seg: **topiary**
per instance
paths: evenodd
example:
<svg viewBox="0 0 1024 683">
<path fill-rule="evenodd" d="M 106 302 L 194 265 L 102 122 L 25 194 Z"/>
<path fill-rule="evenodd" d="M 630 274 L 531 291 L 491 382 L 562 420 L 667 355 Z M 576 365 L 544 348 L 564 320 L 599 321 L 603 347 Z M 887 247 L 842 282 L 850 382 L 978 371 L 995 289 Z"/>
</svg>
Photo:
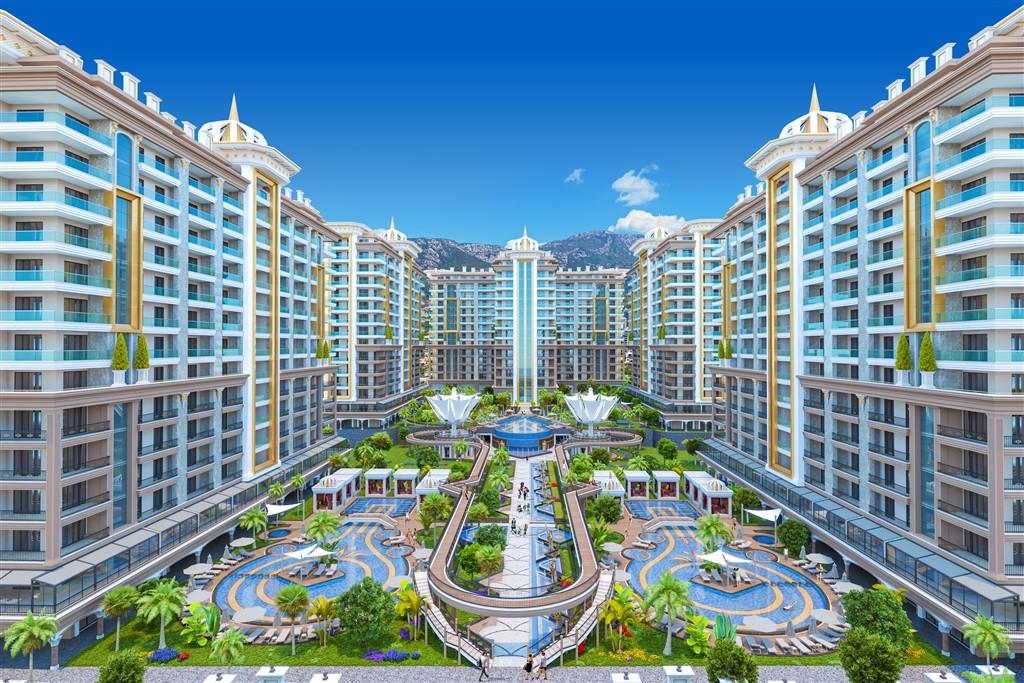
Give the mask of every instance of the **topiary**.
<svg viewBox="0 0 1024 683">
<path fill-rule="evenodd" d="M 129 369 L 129 364 L 127 346 L 123 333 L 118 333 L 115 342 L 111 367 L 115 371 L 125 371 Z"/>
<path fill-rule="evenodd" d="M 666 336 L 666 329 L 663 323 L 659 328 L 657 334 L 657 340 L 665 340 Z"/>
<path fill-rule="evenodd" d="M 720 360 L 726 359 L 725 353 L 725 349 L 723 341 L 719 340 L 717 347 L 717 355 Z"/>
<path fill-rule="evenodd" d="M 921 372 L 933 372 L 937 370 L 937 366 L 935 358 L 934 348 L 930 337 L 930 333 L 926 332 L 923 335 L 919 352 L 918 367 Z"/>
<path fill-rule="evenodd" d="M 913 364 L 910 352 L 909 340 L 906 334 L 901 334 L 897 345 L 895 361 L 895 370 L 906 371 L 913 369 Z"/>
<path fill-rule="evenodd" d="M 733 359 L 733 348 L 732 350 L 731 340 L 726 339 L 724 343 L 725 357 L 727 359 Z"/>
<path fill-rule="evenodd" d="M 133 366 L 137 370 L 150 369 L 150 358 L 148 348 L 148 344 L 145 335 L 139 334 L 137 340 L 137 344 Z"/>
</svg>

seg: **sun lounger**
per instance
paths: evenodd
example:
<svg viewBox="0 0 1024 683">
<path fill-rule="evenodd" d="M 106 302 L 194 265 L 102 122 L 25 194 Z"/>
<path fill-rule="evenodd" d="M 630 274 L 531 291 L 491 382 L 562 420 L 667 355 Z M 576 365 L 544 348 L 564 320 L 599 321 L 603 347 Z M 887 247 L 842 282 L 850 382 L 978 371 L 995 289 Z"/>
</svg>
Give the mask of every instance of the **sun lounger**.
<svg viewBox="0 0 1024 683">
<path fill-rule="evenodd" d="M 754 639 L 759 641 L 764 652 L 764 653 L 778 655 L 782 654 L 782 651 L 778 648 L 773 640 L 766 638 Z"/>
<path fill-rule="evenodd" d="M 326 566 L 320 565 L 313 574 L 313 577 L 318 578 L 322 576 L 326 570 Z"/>
<path fill-rule="evenodd" d="M 276 635 L 277 629 L 273 628 L 269 628 L 264 631 L 262 635 L 259 639 L 262 643 L 269 644 L 273 640 Z"/>
<path fill-rule="evenodd" d="M 711 569 L 711 575 L 714 581 L 718 583 L 723 583 L 723 578 L 717 569 Z"/>
<path fill-rule="evenodd" d="M 261 632 L 257 630 L 253 630 L 244 632 L 246 636 L 246 644 L 251 645 L 255 643 Z"/>
<path fill-rule="evenodd" d="M 301 565 L 296 565 L 289 570 L 288 575 L 289 577 L 293 577 L 297 575 L 301 569 Z"/>
<path fill-rule="evenodd" d="M 288 640 L 290 636 L 289 628 L 285 628 L 280 630 L 275 639 L 275 644 L 279 645 L 282 644 Z"/>
<path fill-rule="evenodd" d="M 742 639 L 748 650 L 754 653 L 758 653 L 763 652 L 764 649 L 762 645 L 753 638 L 745 635 Z"/>
<path fill-rule="evenodd" d="M 830 651 L 835 649 L 835 643 L 819 635 L 813 636 L 809 638 L 816 642 L 822 647 Z"/>
<path fill-rule="evenodd" d="M 773 639 L 774 644 L 785 654 L 792 654 L 795 652 L 795 648 L 789 643 L 788 639 L 780 637 Z"/>
<path fill-rule="evenodd" d="M 797 641 L 803 644 L 807 647 L 812 650 L 818 650 L 823 649 L 823 646 L 819 643 L 807 636 L 797 636 Z"/>
<path fill-rule="evenodd" d="M 812 650 L 802 643 L 799 639 L 795 638 L 790 638 L 789 641 L 796 650 L 802 654 L 811 654 Z"/>
</svg>

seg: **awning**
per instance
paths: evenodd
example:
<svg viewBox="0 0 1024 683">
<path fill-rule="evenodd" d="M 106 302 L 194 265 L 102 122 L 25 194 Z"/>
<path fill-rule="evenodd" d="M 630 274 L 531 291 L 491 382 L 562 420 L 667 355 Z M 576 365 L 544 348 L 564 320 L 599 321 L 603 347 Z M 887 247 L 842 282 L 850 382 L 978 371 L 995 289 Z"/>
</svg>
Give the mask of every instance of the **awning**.
<svg viewBox="0 0 1024 683">
<path fill-rule="evenodd" d="M 846 522 L 861 518 L 862 517 L 860 513 L 854 511 L 844 507 L 840 507 L 830 512 Z"/>
<path fill-rule="evenodd" d="M 269 504 L 266 505 L 266 510 L 269 515 L 276 515 L 281 514 L 289 510 L 298 506 L 298 503 L 294 503 L 292 504 L 281 505 Z"/>
<path fill-rule="evenodd" d="M 116 543 L 111 543 L 87 554 L 80 558 L 83 562 L 92 565 L 97 565 L 110 559 L 120 554 L 129 552 L 127 548 Z"/>
<path fill-rule="evenodd" d="M 0 577 L 0 586 L 29 586 L 42 572 L 38 570 L 11 570 Z"/>
<path fill-rule="evenodd" d="M 745 512 L 774 523 L 782 514 L 782 509 L 754 510 L 747 509 Z"/>
<path fill-rule="evenodd" d="M 151 531 L 145 529 L 141 529 L 115 541 L 119 545 L 126 548 L 132 548 L 139 544 L 144 543 L 158 536 Z"/>
<path fill-rule="evenodd" d="M 93 565 L 88 564 L 80 560 L 76 560 L 38 576 L 37 580 L 40 584 L 52 586 L 57 586 L 85 571 L 93 569 Z"/>
<path fill-rule="evenodd" d="M 951 578 L 963 575 L 970 572 L 959 565 L 937 555 L 932 555 L 919 559 L 919 562 L 934 570 Z"/>
<path fill-rule="evenodd" d="M 895 548 L 916 559 L 920 559 L 932 554 L 929 550 L 907 539 L 903 539 L 890 543 L 890 547 Z"/>
<path fill-rule="evenodd" d="M 1002 601 L 1016 598 L 1016 594 L 1007 589 L 997 585 L 971 573 L 968 573 L 961 576 L 953 577 L 953 581 L 960 584 L 981 596 L 992 601 Z"/>
</svg>

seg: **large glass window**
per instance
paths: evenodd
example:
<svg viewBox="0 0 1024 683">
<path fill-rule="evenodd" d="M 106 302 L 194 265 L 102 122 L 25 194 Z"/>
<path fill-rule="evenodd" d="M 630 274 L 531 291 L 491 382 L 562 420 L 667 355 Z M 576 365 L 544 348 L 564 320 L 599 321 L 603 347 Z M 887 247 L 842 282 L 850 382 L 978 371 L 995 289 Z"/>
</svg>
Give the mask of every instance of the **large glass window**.
<svg viewBox="0 0 1024 683">
<path fill-rule="evenodd" d="M 918 257 L 917 318 L 917 323 L 927 323 L 932 322 L 932 223 L 931 189 L 925 189 L 915 194 L 917 224 L 916 228 Z"/>
<path fill-rule="evenodd" d="M 931 175 L 931 126 L 930 122 L 925 122 L 918 126 L 914 133 L 914 182 L 919 181 Z"/>
<path fill-rule="evenodd" d="M 128 435 L 128 415 L 132 404 L 126 403 L 120 403 L 113 406 L 113 489 L 112 493 L 113 511 L 113 517 L 112 528 L 116 529 L 126 523 L 127 519 Z"/>
<path fill-rule="evenodd" d="M 119 133 L 116 138 L 116 182 L 118 186 L 126 189 L 133 190 L 132 178 L 133 174 L 133 166 L 134 158 L 132 141 L 127 134 Z"/>
<path fill-rule="evenodd" d="M 115 311 L 115 324 L 127 325 L 131 323 L 130 315 L 131 289 L 131 265 L 130 261 L 131 247 L 131 240 L 132 201 L 118 195 L 116 200 L 114 265 L 115 287 L 114 307 Z"/>
<path fill-rule="evenodd" d="M 920 430 L 919 443 L 919 461 L 920 473 L 919 477 L 920 525 L 920 533 L 931 537 L 935 533 L 934 512 L 935 503 L 934 480 L 935 459 L 934 448 L 934 418 L 933 409 L 920 405 L 917 409 Z"/>
<path fill-rule="evenodd" d="M 534 263 L 529 261 L 520 261 L 518 265 L 517 300 L 517 360 L 516 366 L 518 390 L 516 400 L 522 402 L 533 402 L 535 369 L 534 330 L 535 325 L 534 314 Z"/>
</svg>

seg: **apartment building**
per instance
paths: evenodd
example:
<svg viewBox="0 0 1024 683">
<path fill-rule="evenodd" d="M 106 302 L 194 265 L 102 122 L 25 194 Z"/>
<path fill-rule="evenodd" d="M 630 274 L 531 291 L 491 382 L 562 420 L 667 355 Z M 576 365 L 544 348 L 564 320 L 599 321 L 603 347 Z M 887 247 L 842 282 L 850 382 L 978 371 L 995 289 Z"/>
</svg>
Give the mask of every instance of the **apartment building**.
<svg viewBox="0 0 1024 683">
<path fill-rule="evenodd" d="M 710 370 L 721 335 L 721 267 L 720 246 L 706 235 L 718 222 L 711 220 L 687 221 L 677 229 L 669 230 L 659 224 L 634 243 L 631 248 L 636 261 L 626 274 L 625 293 L 627 363 L 629 368 L 626 387 L 645 403 L 660 411 L 667 427 L 688 430 L 710 431 L 711 419 L 712 376 Z"/>
<path fill-rule="evenodd" d="M 379 427 L 393 423 L 398 410 L 423 388 L 430 371 L 427 338 L 429 334 L 429 291 L 426 277 L 414 260 L 420 249 L 396 228 L 393 220 L 389 229 L 376 231 L 357 223 L 330 223 L 338 238 L 328 247 L 331 261 L 332 289 L 330 342 L 332 346 L 332 360 L 337 366 L 337 375 L 328 395 L 332 417 L 340 427 Z"/>
<path fill-rule="evenodd" d="M 324 373 L 315 351 L 327 332 L 330 281 L 324 267 L 327 246 L 337 239 L 308 199 L 286 187 L 299 167 L 240 119 L 233 101 L 228 118 L 197 127 L 168 113 L 152 91 L 140 96 L 140 79 L 97 59 L 95 73 L 87 73 L 79 56 L 1 11 L 3 91 L 0 95 L 0 407 L 0 622 L 31 609 L 55 612 L 66 629 L 89 617 L 103 592 L 120 581 L 145 579 L 232 528 L 241 511 L 261 502 L 270 481 L 316 470 L 336 446 L 322 436 Z M 125 338 L 130 361 L 142 339 L 147 342 L 150 368 L 111 371 L 117 336 Z"/>
<path fill-rule="evenodd" d="M 715 368 L 714 437 L 708 458 L 733 478 L 748 481 L 789 513 L 810 523 L 816 536 L 886 583 L 906 588 L 920 615 L 957 640 L 960 625 L 977 613 L 995 618 L 1012 632 L 1015 651 L 1024 649 L 1024 373 L 1024 9 L 1019 11 L 972 37 L 965 53 L 955 58 L 952 43 L 910 65 L 908 78 L 891 82 L 884 100 L 852 117 L 821 110 L 814 94 L 809 109 L 745 162 L 760 181 L 755 192 L 749 187 L 707 237 L 722 240 L 723 336 L 732 342 L 733 356 Z M 925 333 L 934 345 L 938 371 L 922 374 L 918 359 Z M 904 333 L 909 341 L 913 370 L 896 369 L 897 346 Z"/>
</svg>

